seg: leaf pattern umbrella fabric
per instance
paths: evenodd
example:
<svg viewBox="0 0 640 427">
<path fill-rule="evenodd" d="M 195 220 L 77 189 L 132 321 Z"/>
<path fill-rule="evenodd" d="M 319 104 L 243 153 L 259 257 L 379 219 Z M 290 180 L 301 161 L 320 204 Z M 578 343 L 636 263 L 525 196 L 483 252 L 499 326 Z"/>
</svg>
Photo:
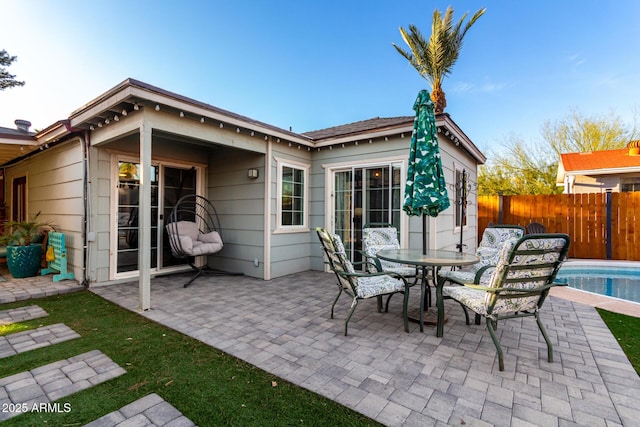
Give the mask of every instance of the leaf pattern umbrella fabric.
<svg viewBox="0 0 640 427">
<path fill-rule="evenodd" d="M 406 213 L 413 216 L 424 215 L 435 217 L 442 211 L 448 208 L 450 204 L 445 182 L 438 142 L 433 103 L 427 90 L 420 90 L 413 108 L 416 113 L 412 135 L 409 157 L 408 171 L 403 208 Z"/>
</svg>

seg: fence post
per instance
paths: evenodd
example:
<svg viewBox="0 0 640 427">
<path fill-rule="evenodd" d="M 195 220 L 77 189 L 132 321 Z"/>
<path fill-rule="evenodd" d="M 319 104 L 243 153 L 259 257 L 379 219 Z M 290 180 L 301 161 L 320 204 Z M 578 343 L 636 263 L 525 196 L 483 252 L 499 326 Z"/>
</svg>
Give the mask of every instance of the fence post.
<svg viewBox="0 0 640 427">
<path fill-rule="evenodd" d="M 498 194 L 499 199 L 498 206 L 498 224 L 502 224 L 503 222 L 503 199 L 504 197 L 501 191 Z"/>
<path fill-rule="evenodd" d="M 606 194 L 606 257 L 608 260 L 612 259 L 612 191 L 609 189 L 607 189 Z"/>
</svg>

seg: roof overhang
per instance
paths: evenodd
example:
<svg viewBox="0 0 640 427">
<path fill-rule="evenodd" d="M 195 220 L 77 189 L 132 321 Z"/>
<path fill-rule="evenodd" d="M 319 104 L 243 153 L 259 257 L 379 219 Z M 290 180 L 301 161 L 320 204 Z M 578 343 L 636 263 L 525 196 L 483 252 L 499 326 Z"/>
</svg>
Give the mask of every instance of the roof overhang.
<svg viewBox="0 0 640 427">
<path fill-rule="evenodd" d="M 632 173 L 640 173 L 640 166 L 633 166 L 635 167 L 613 168 L 596 169 L 586 170 L 578 170 L 564 171 L 564 175 L 574 176 L 583 175 L 587 176 L 598 175 L 610 175 L 614 174 L 616 175 Z"/>
<path fill-rule="evenodd" d="M 130 112 L 142 108 L 147 108 L 175 113 L 176 117 L 197 120 L 204 124 L 212 125 L 240 130 L 244 132 L 285 140 L 307 146 L 314 146 L 310 140 L 298 134 L 245 117 L 162 89 L 133 79 L 127 79 L 119 85 L 70 114 L 69 119 L 43 131 L 38 137 L 49 139 L 58 138 L 72 131 L 84 129 L 90 130 L 104 126 Z"/>
<path fill-rule="evenodd" d="M 37 149 L 39 145 L 33 135 L 20 135 L 1 133 L 0 131 L 0 165 L 5 164 L 15 159 L 23 156 Z"/>
<path fill-rule="evenodd" d="M 141 109 L 145 109 L 166 112 L 178 118 L 201 123 L 205 125 L 229 129 L 278 142 L 283 141 L 311 148 L 327 147 L 338 144 L 363 142 L 398 135 L 410 137 L 413 130 L 413 117 L 402 118 L 393 124 L 326 138 L 314 139 L 308 136 L 283 129 L 240 115 L 213 106 L 133 79 L 127 79 L 108 91 L 72 112 L 68 119 L 59 121 L 42 130 L 27 140 L 14 144 L 4 144 L 4 140 L 0 140 L 0 163 L 5 164 L 21 159 L 22 155 L 11 150 L 4 158 L 1 150 L 6 146 L 16 145 L 23 155 L 38 149 L 66 139 L 74 134 L 88 132 L 106 127 Z M 437 130 L 459 148 L 467 153 L 479 164 L 483 164 L 487 161 L 484 155 L 450 117 L 447 113 L 436 115 Z"/>
<path fill-rule="evenodd" d="M 439 132 L 444 134 L 447 137 L 457 146 L 461 147 L 479 164 L 483 164 L 486 162 L 487 158 L 451 118 L 448 113 L 444 113 L 436 115 L 436 123 Z"/>
</svg>

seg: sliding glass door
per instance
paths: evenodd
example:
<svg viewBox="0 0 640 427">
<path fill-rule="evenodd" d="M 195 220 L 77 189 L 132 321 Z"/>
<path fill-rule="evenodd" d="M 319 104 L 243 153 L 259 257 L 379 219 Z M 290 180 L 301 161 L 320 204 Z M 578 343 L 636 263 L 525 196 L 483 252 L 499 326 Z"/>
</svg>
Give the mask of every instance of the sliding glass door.
<svg viewBox="0 0 640 427">
<path fill-rule="evenodd" d="M 387 164 L 364 167 L 355 167 L 334 171 L 334 232 L 341 236 L 348 254 L 354 262 L 360 261 L 361 257 L 358 251 L 362 249 L 362 229 L 366 224 L 377 223 L 390 223 L 400 231 L 401 227 L 400 215 L 401 211 L 401 178 L 402 168 L 400 164 Z"/>
<path fill-rule="evenodd" d="M 179 198 L 188 194 L 195 194 L 197 187 L 197 168 L 181 168 L 157 163 L 152 166 L 151 179 L 151 265 L 152 269 L 160 270 L 165 267 L 177 265 L 182 263 L 172 257 L 167 234 L 164 228 L 164 221 Z M 123 273 L 138 271 L 138 235 L 139 185 L 139 164 L 132 162 L 118 161 L 117 227 L 116 273 Z"/>
</svg>

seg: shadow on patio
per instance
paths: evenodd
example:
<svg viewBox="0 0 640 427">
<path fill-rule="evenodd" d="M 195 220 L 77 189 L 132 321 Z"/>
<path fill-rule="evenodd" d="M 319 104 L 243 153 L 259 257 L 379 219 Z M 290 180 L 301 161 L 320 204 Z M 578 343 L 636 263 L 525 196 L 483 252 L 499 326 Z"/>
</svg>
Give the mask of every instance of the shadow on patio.
<svg viewBox="0 0 640 427">
<path fill-rule="evenodd" d="M 287 380 L 335 400 L 387 425 L 433 425 L 438 424 L 509 425 L 522 421 L 537 425 L 577 424 L 581 425 L 632 424 L 639 419 L 640 380 L 607 327 L 592 307 L 552 297 L 545 305 L 541 316 L 554 343 L 554 364 L 546 362 L 546 347 L 533 320 L 524 318 L 500 323 L 498 331 L 505 354 L 505 372 L 498 372 L 496 352 L 485 326 L 466 326 L 461 308 L 450 300 L 445 303 L 448 318 L 443 339 L 437 339 L 433 326 L 420 333 L 417 324 L 411 324 L 411 334 L 403 332 L 400 296 L 392 299 L 389 313 L 377 313 L 375 300 L 362 301 L 350 322 L 348 338 L 343 335 L 344 321 L 350 301 L 344 294 L 336 306 L 336 319 L 329 319 L 330 306 L 336 294 L 335 275 L 313 271 L 267 281 L 245 277 L 202 277 L 186 290 L 181 285 L 182 276 L 167 276 L 153 279 L 151 285 L 151 309 L 142 315 L 200 340 Z M 128 309 L 138 311 L 138 282 L 91 289 L 96 293 Z M 417 308 L 417 292 L 413 292 L 410 305 Z"/>
</svg>

